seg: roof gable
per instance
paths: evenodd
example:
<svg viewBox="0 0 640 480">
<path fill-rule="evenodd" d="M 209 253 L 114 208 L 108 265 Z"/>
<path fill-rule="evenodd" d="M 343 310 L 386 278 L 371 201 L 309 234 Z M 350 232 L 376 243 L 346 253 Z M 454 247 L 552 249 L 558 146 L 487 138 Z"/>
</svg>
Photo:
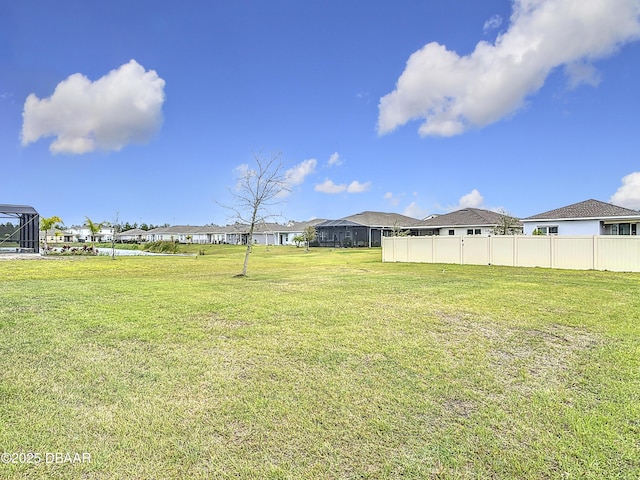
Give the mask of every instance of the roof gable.
<svg viewBox="0 0 640 480">
<path fill-rule="evenodd" d="M 406 227 L 413 226 L 418 220 L 418 219 L 395 213 L 366 211 L 360 213 L 345 217 L 341 220 L 349 221 L 360 225 L 369 226 L 391 227 L 395 226 Z"/>
<path fill-rule="evenodd" d="M 144 235 L 148 232 L 147 231 L 137 228 L 133 228 L 135 229 L 131 229 L 124 231 L 120 232 L 119 235 L 125 235 L 123 236 L 132 235 Z"/>
<path fill-rule="evenodd" d="M 437 216 L 424 220 L 419 223 L 419 227 L 430 227 L 437 228 L 447 226 L 495 226 L 499 224 L 503 214 L 487 210 L 474 208 L 466 208 L 460 210 Z"/>
<path fill-rule="evenodd" d="M 593 199 L 584 201 L 528 217 L 523 221 L 532 220 L 547 220 L 564 219 L 591 218 L 640 216 L 640 212 Z"/>
</svg>

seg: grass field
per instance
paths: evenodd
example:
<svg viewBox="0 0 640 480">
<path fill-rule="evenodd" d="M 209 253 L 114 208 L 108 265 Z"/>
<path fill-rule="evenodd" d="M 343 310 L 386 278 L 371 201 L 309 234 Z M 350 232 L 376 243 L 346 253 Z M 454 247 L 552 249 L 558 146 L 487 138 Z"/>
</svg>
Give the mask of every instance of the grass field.
<svg viewBox="0 0 640 480">
<path fill-rule="evenodd" d="M 115 479 L 215 478 L 330 479 L 346 478 L 473 479 L 640 478 L 640 274 L 443 265 L 381 263 L 379 249 L 345 250 L 256 247 L 249 263 L 249 278 L 233 278 L 242 268 L 243 248 L 216 245 L 199 257 L 97 257 L 48 260 L 0 261 L 0 451 L 19 455 L 1 457 L 0 478 Z M 90 454 L 90 462 L 47 462 L 46 453 Z M 39 464 L 24 464 L 28 454 L 42 456 Z"/>
</svg>

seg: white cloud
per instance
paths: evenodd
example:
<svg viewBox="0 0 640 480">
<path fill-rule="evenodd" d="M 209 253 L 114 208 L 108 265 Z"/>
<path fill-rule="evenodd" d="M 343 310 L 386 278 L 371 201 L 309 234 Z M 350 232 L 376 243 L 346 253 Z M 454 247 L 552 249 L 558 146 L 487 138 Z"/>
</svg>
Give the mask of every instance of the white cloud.
<svg viewBox="0 0 640 480">
<path fill-rule="evenodd" d="M 473 208 L 479 208 L 483 206 L 484 201 L 483 197 L 477 189 L 473 189 L 471 192 L 463 196 L 459 200 L 459 205 L 454 209 Z"/>
<path fill-rule="evenodd" d="M 350 193 L 362 193 L 370 190 L 371 186 L 371 182 L 366 182 L 362 183 L 358 182 L 360 181 L 354 180 L 347 187 L 347 192 Z"/>
<path fill-rule="evenodd" d="M 567 85 L 570 90 L 574 89 L 583 84 L 584 84 L 594 87 L 598 86 L 601 80 L 601 76 L 597 69 L 593 65 L 583 62 L 575 62 L 565 66 L 564 71 L 567 77 Z"/>
<path fill-rule="evenodd" d="M 386 200 L 393 206 L 397 206 L 399 204 L 400 200 L 400 196 L 395 195 L 391 192 L 388 192 L 382 197 Z"/>
<path fill-rule="evenodd" d="M 309 159 L 304 161 L 290 169 L 286 171 L 285 176 L 286 181 L 289 186 L 294 186 L 303 183 L 305 178 L 310 174 L 315 173 L 315 169 L 317 164 L 317 159 Z"/>
<path fill-rule="evenodd" d="M 486 21 L 483 27 L 483 32 L 487 33 L 492 30 L 494 30 L 500 27 L 502 23 L 503 20 L 501 16 L 496 14 Z"/>
<path fill-rule="evenodd" d="M 334 194 L 346 192 L 349 193 L 362 193 L 370 190 L 371 182 L 360 183 L 359 181 L 355 180 L 348 184 L 337 184 L 327 178 L 324 182 L 315 186 L 315 191 L 328 194 Z"/>
<path fill-rule="evenodd" d="M 414 201 L 406 207 L 402 213 L 407 216 L 418 219 L 423 219 L 429 214 L 427 210 L 421 207 Z"/>
<path fill-rule="evenodd" d="M 328 165 L 331 166 L 337 166 L 342 164 L 343 163 L 338 153 L 339 152 L 334 152 L 330 157 L 328 161 Z"/>
<path fill-rule="evenodd" d="M 235 172 L 237 176 L 244 176 L 248 173 L 250 169 L 248 164 L 244 163 L 243 163 L 234 168 L 234 172 Z"/>
<path fill-rule="evenodd" d="M 335 184 L 331 179 L 326 179 L 324 182 L 315 186 L 315 191 L 328 194 L 335 194 L 344 192 L 347 188 L 347 184 Z"/>
<path fill-rule="evenodd" d="M 499 209 L 487 208 L 484 204 L 484 198 L 477 189 L 473 189 L 472 191 L 462 196 L 458 201 L 457 205 L 447 207 L 439 205 L 434 206 L 436 211 L 443 211 L 450 212 L 467 208 L 482 208 L 496 211 Z M 430 215 L 429 210 L 421 207 L 414 201 L 404 209 L 403 214 L 412 217 L 422 219 Z M 384 198 L 392 198 L 392 193 L 387 193 Z"/>
<path fill-rule="evenodd" d="M 49 145 L 52 153 L 82 154 L 96 150 L 118 150 L 130 143 L 143 143 L 150 140 L 159 129 L 162 123 L 161 109 L 165 99 L 164 90 L 165 81 L 152 70 L 146 71 L 135 59 L 93 82 L 79 72 L 59 83 L 51 97 L 42 99 L 33 94 L 27 96 L 23 113 L 22 144 L 26 146 L 44 137 L 53 136 L 57 138 Z"/>
<path fill-rule="evenodd" d="M 423 119 L 424 123 L 419 128 L 420 135 L 450 136 L 462 133 L 469 128 L 486 126 L 516 111 L 524 105 L 526 98 L 539 90 L 552 70 L 560 66 L 566 66 L 570 84 L 585 83 L 596 84 L 598 78 L 594 71 L 588 71 L 585 66 L 594 60 L 613 54 L 621 45 L 640 38 L 639 0 L 514 0 L 514 9 L 508 30 L 497 38 L 494 44 L 481 41 L 470 55 L 461 56 L 436 42 L 430 43 L 411 55 L 394 91 L 379 100 L 378 134 L 383 135 L 412 120 Z"/>
<path fill-rule="evenodd" d="M 246 180 L 255 175 L 256 173 L 255 169 L 250 168 L 248 164 L 244 163 L 234 168 L 234 173 L 236 177 L 236 190 L 240 191 L 242 190 Z"/>
<path fill-rule="evenodd" d="M 640 172 L 633 172 L 622 178 L 622 184 L 614 194 L 610 197 L 610 203 L 631 209 L 640 210 Z"/>
<path fill-rule="evenodd" d="M 495 210 L 495 209 L 486 207 L 484 204 L 484 198 L 481 194 L 477 189 L 473 189 L 472 191 L 460 197 L 457 204 L 452 206 L 448 206 L 436 205 L 436 210 L 439 210 L 449 212 L 467 208 L 481 208 L 491 210 Z"/>
</svg>

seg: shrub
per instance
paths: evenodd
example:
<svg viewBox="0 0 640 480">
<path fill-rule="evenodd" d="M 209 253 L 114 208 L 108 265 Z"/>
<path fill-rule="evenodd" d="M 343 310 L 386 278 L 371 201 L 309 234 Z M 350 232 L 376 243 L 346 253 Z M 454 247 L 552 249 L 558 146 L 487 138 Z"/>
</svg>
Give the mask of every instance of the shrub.
<svg viewBox="0 0 640 480">
<path fill-rule="evenodd" d="M 74 255 L 91 256 L 98 255 L 98 250 L 93 248 L 89 245 L 84 245 L 79 248 L 64 244 L 59 249 L 48 246 L 47 250 L 48 254 L 52 255 L 69 256 Z"/>
<path fill-rule="evenodd" d="M 156 241 L 144 244 L 143 250 L 154 253 L 169 253 L 173 254 L 178 253 L 179 246 L 177 242 L 167 241 Z"/>
</svg>

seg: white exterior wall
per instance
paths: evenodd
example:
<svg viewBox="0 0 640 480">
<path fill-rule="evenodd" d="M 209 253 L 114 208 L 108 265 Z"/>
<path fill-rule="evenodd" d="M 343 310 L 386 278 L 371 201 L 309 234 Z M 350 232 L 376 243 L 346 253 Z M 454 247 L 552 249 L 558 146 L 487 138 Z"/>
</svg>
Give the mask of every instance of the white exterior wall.
<svg viewBox="0 0 640 480">
<path fill-rule="evenodd" d="M 253 240 L 254 244 L 263 245 L 273 245 L 274 243 L 275 236 L 273 232 L 254 232 L 253 236 Z"/>
<path fill-rule="evenodd" d="M 73 235 L 74 239 L 82 241 L 91 241 L 92 234 L 89 228 L 85 226 L 78 228 L 74 228 L 74 227 L 67 229 Z M 102 227 L 96 235 L 95 234 L 96 241 L 111 241 L 113 237 L 114 231 L 113 227 Z"/>
<path fill-rule="evenodd" d="M 223 233 L 213 233 L 215 234 L 210 234 L 210 241 L 213 243 L 226 243 L 227 241 L 227 235 Z"/>
<path fill-rule="evenodd" d="M 526 235 L 532 235 L 534 230 L 540 227 L 558 226 L 558 235 L 567 236 L 594 235 L 600 235 L 604 233 L 600 228 L 600 221 L 596 219 L 596 220 L 562 220 L 555 221 L 551 220 L 531 221 L 523 221 L 524 229 L 523 233 Z"/>
<path fill-rule="evenodd" d="M 478 227 L 480 226 L 472 227 L 467 226 L 463 227 L 456 227 L 453 226 L 449 227 L 441 227 L 439 230 L 439 236 L 449 236 L 449 230 L 454 230 L 454 236 L 460 236 L 467 235 L 467 231 L 470 229 L 477 230 L 475 229 L 480 229 L 481 233 L 476 235 L 488 235 L 492 233 L 492 227 Z"/>
<path fill-rule="evenodd" d="M 139 236 L 137 235 L 121 234 L 119 235 L 118 236 L 118 240 L 127 242 L 130 241 L 135 241 L 137 240 Z"/>
<path fill-rule="evenodd" d="M 208 237 L 208 235 L 204 233 L 193 233 L 195 234 L 191 234 L 191 238 L 190 242 L 193 243 L 202 244 L 207 243 Z"/>
<path fill-rule="evenodd" d="M 294 245 L 293 238 L 297 235 L 302 234 L 302 232 L 286 232 L 270 231 L 266 233 L 264 232 L 254 233 L 254 242 L 261 245 L 269 244 L 270 245 Z"/>
<path fill-rule="evenodd" d="M 275 240 L 277 244 L 284 245 L 294 245 L 295 243 L 293 240 L 295 236 L 304 234 L 302 232 L 280 232 L 276 234 L 276 238 Z"/>
<path fill-rule="evenodd" d="M 281 243 L 279 244 L 286 245 L 294 245 L 293 238 L 296 234 L 288 233 L 281 233 L 279 234 L 278 235 L 278 239 Z"/>
</svg>

